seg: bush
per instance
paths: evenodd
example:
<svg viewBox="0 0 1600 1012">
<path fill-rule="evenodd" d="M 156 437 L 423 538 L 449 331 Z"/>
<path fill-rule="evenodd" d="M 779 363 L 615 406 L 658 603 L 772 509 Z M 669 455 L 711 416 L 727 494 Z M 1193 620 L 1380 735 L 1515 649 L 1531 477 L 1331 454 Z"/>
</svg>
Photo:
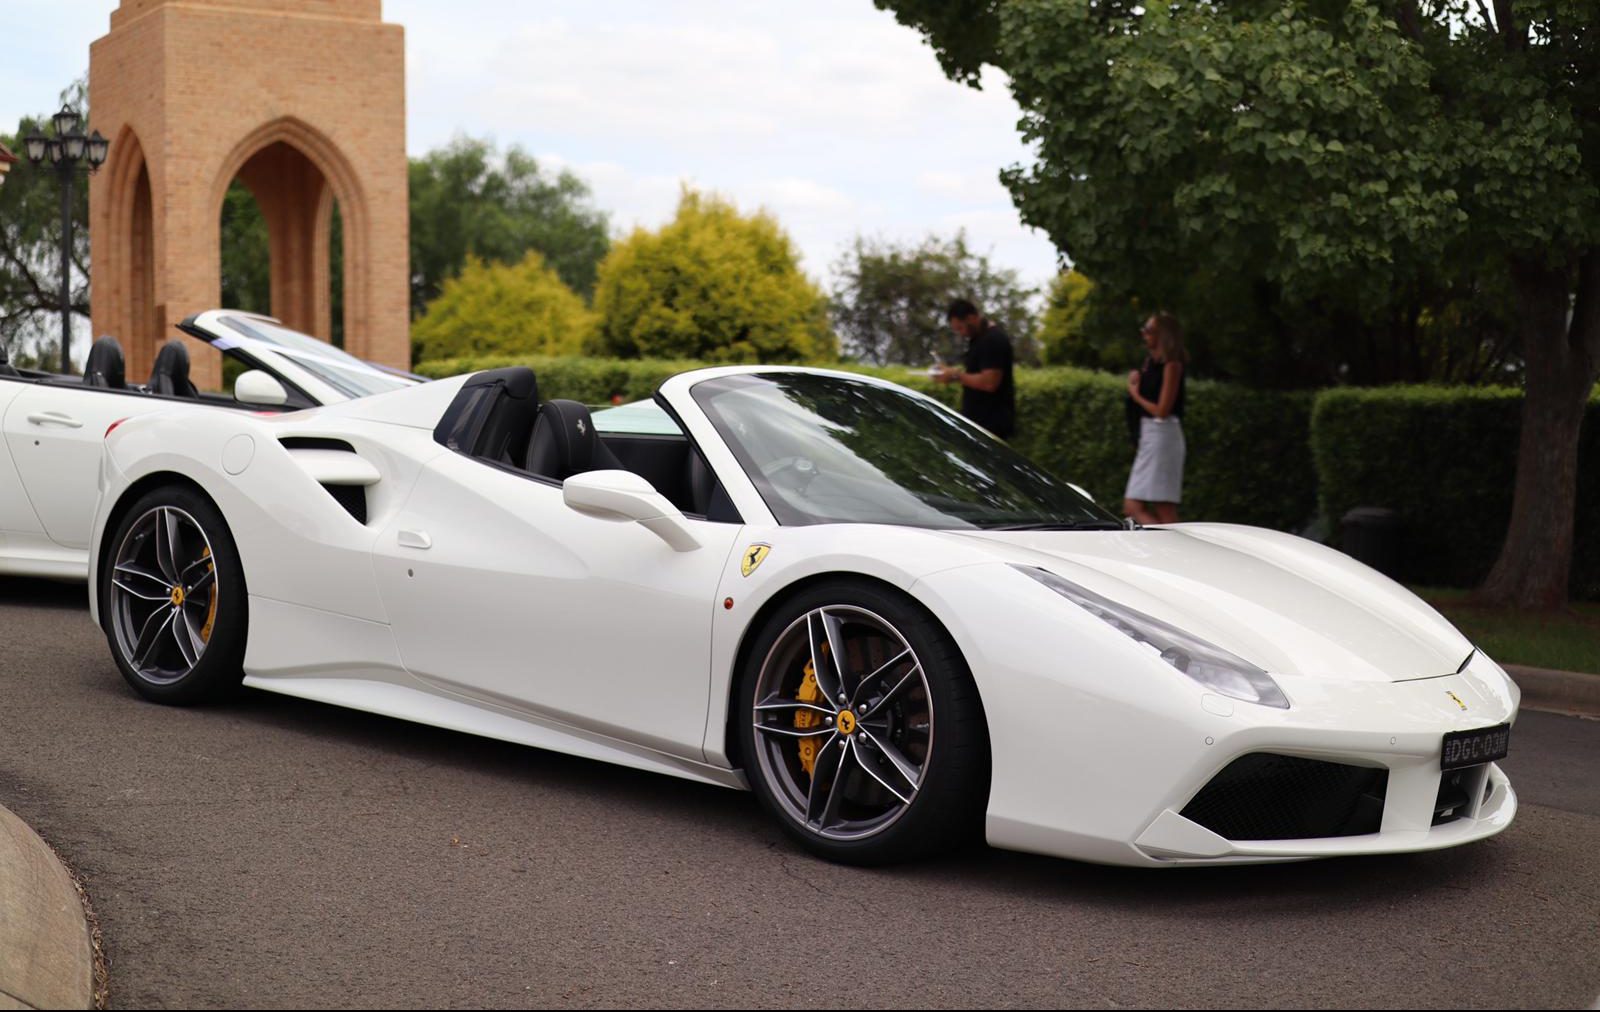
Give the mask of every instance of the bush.
<svg viewBox="0 0 1600 1012">
<path fill-rule="evenodd" d="M 445 282 L 440 296 L 428 304 L 424 315 L 412 325 L 413 358 L 422 361 L 471 355 L 508 354 L 575 354 L 581 351 L 594 326 L 594 317 L 584 303 L 534 251 L 516 265 L 489 264 L 470 256 L 461 274 Z"/>
<path fill-rule="evenodd" d="M 615 244 L 600 265 L 594 305 L 600 319 L 597 349 L 620 358 L 691 357 L 711 362 L 791 362 L 833 358 L 837 347 L 826 320 L 826 302 L 818 288 L 801 272 L 793 246 L 774 218 L 764 212 L 744 217 L 726 200 L 685 190 L 674 220 L 655 232 L 639 229 Z"/>
<path fill-rule="evenodd" d="M 1311 432 L 1322 509 L 1332 524 L 1355 506 L 1384 507 L 1398 511 L 1403 527 L 1401 579 L 1433 585 L 1474 586 L 1482 582 L 1502 546 L 1509 521 L 1520 432 L 1521 392 L 1511 388 L 1413 387 L 1326 390 L 1316 397 Z M 1577 508 L 1571 592 L 1575 598 L 1600 598 L 1600 403 L 1590 403 L 1579 451 Z"/>
</svg>

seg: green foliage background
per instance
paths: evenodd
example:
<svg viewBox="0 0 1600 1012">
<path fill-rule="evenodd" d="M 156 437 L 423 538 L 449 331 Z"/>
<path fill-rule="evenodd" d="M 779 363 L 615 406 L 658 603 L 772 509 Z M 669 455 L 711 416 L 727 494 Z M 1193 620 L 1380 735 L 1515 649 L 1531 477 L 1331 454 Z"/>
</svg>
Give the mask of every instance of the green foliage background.
<svg viewBox="0 0 1600 1012">
<path fill-rule="evenodd" d="M 674 219 L 655 232 L 641 228 L 615 244 L 599 267 L 594 306 L 600 320 L 596 349 L 615 357 L 687 357 L 713 362 L 791 362 L 829 359 L 836 354 L 836 343 L 827 325 L 825 297 L 800 269 L 794 246 L 773 217 L 764 211 L 744 216 L 726 199 L 684 190 Z"/>
<path fill-rule="evenodd" d="M 1311 430 L 1321 508 L 1334 521 L 1354 506 L 1380 506 L 1398 511 L 1403 525 L 1402 578 L 1410 582 L 1457 586 L 1480 583 L 1502 545 L 1509 518 L 1521 415 L 1521 392 L 1512 388 L 1412 387 L 1328 390 L 1316 396 Z M 1576 525 L 1570 591 L 1575 598 L 1600 599 L 1600 400 L 1591 400 L 1579 449 Z"/>
<path fill-rule="evenodd" d="M 1037 323 L 1032 303 L 1036 291 L 1022 284 L 1015 270 L 999 268 L 969 247 L 963 231 L 948 239 L 931 235 L 918 244 L 904 244 L 858 236 L 833 265 L 834 285 L 830 311 L 845 354 L 859 361 L 927 366 L 936 352 L 949 362 L 960 362 L 966 343 L 952 332 L 945 312 L 954 298 L 967 298 L 989 319 L 1004 327 L 1012 339 L 1016 361 L 1034 363 L 1039 356 L 1034 336 Z"/>
<path fill-rule="evenodd" d="M 516 265 L 489 264 L 470 254 L 461 274 L 446 281 L 438 298 L 429 303 L 425 314 L 413 324 L 411 333 L 415 360 L 491 354 L 578 354 L 594 331 L 594 316 L 580 296 L 573 292 L 537 252 L 530 252 Z"/>
</svg>

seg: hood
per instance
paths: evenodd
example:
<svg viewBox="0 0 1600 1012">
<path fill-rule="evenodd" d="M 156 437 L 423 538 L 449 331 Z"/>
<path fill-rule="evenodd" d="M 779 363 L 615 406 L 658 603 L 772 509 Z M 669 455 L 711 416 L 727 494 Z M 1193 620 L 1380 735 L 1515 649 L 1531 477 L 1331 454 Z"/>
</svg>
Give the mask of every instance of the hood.
<svg viewBox="0 0 1600 1012">
<path fill-rule="evenodd" d="M 1455 674 L 1472 652 L 1472 644 L 1435 611 L 1400 585 L 1330 548 L 1290 535 L 1253 528 L 1208 523 L 1129 531 L 963 532 L 959 537 L 981 541 L 1006 562 L 1043 567 L 1088 589 L 1203 637 L 1272 672 L 1340 680 L 1401 681 Z"/>
</svg>

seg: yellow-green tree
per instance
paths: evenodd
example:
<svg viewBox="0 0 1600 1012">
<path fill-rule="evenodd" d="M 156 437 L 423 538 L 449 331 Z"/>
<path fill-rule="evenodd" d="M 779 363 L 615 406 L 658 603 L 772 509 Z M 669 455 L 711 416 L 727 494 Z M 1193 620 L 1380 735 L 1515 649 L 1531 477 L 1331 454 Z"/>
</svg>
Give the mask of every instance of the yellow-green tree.
<svg viewBox="0 0 1600 1012">
<path fill-rule="evenodd" d="M 801 271 L 792 242 L 768 212 L 741 215 L 731 201 L 685 189 L 673 220 L 657 231 L 639 229 L 613 246 L 599 268 L 594 307 L 599 317 L 597 350 L 616 357 L 688 358 L 720 362 L 784 362 L 836 358 L 836 342 L 827 324 L 825 296 Z"/>
<path fill-rule="evenodd" d="M 490 264 L 470 255 L 460 275 L 445 282 L 439 297 L 430 302 L 411 330 L 415 361 L 484 354 L 579 354 L 593 331 L 594 317 L 580 296 L 573 292 L 537 252 L 530 252 L 516 265 Z"/>
</svg>

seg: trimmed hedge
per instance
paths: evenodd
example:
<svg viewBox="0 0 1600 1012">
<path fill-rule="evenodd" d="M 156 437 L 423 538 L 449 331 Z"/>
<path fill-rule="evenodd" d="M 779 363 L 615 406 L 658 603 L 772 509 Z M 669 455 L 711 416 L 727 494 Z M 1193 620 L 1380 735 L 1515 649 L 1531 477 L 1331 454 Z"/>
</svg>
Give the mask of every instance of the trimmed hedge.
<svg viewBox="0 0 1600 1012">
<path fill-rule="evenodd" d="M 1311 429 L 1321 508 L 1334 526 L 1347 510 L 1360 505 L 1396 509 L 1403 525 L 1400 579 L 1434 585 L 1472 586 L 1480 584 L 1498 555 L 1509 523 L 1523 398 L 1516 388 L 1412 387 L 1325 390 L 1316 397 Z M 1600 402 L 1590 402 L 1580 443 L 1571 595 L 1581 599 L 1600 598 Z"/>
<path fill-rule="evenodd" d="M 1288 530 L 1304 526 L 1316 509 L 1315 476 L 1308 453 L 1311 395 L 1254 391 L 1218 382 L 1194 381 L 1188 383 L 1184 429 L 1188 447 L 1182 517 L 1193 520 L 1221 520 Z M 1021 452 L 1058 474 L 1083 486 L 1104 506 L 1119 511 L 1134 449 L 1124 418 L 1125 382 L 1117 376 L 1068 367 L 1017 370 L 1018 431 L 1014 443 Z M 420 374 L 436 377 L 519 364 L 531 366 L 539 377 L 540 396 L 603 404 L 617 391 L 627 400 L 648 398 L 667 377 L 704 364 L 685 361 L 503 356 L 429 361 L 415 367 Z M 955 405 L 959 401 L 958 387 L 937 385 L 911 368 L 828 365 L 888 379 Z"/>
</svg>

